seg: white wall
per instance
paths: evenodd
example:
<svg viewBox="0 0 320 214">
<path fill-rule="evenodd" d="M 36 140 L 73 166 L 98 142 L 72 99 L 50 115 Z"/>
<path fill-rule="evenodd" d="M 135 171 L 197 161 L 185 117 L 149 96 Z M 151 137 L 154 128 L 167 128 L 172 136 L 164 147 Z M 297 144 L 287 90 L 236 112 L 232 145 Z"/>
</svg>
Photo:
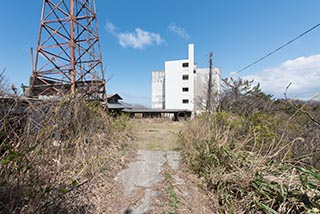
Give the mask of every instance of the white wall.
<svg viewBox="0 0 320 214">
<path fill-rule="evenodd" d="M 188 50 L 188 59 L 183 60 L 171 61 L 165 61 L 165 74 L 166 78 L 165 89 L 165 103 L 166 109 L 187 109 L 193 111 L 194 109 L 194 76 L 193 72 L 194 68 L 194 47 L 191 43 Z M 183 75 L 188 75 L 188 80 L 183 80 Z M 183 63 L 188 63 L 188 67 L 183 67 Z M 188 88 L 188 91 L 186 92 L 183 91 L 183 88 Z M 183 100 L 188 100 L 188 103 L 183 103 Z"/>
<path fill-rule="evenodd" d="M 196 68 L 195 64 L 194 55 L 194 44 L 189 44 L 188 47 L 188 51 L 189 69 L 189 74 L 190 76 L 189 81 L 190 87 L 189 91 L 190 95 L 190 110 L 194 111 L 195 110 L 194 108 L 195 104 L 194 99 L 194 78 L 195 74 L 194 72 Z"/>
<path fill-rule="evenodd" d="M 163 109 L 187 109 L 197 113 L 200 113 L 205 107 L 209 73 L 209 68 L 197 69 L 194 60 L 194 45 L 191 43 L 188 47 L 188 59 L 172 61 L 165 61 L 165 71 L 154 71 L 152 74 L 152 108 Z M 220 94 L 220 69 L 215 68 L 213 74 L 214 94 Z M 183 75 L 188 75 L 189 79 L 187 80 L 183 80 Z M 189 92 L 183 92 L 182 88 L 188 88 Z M 187 100 L 190 102 L 184 105 L 183 100 Z M 183 63 L 188 63 L 188 67 L 183 67 Z"/>
<path fill-rule="evenodd" d="M 209 72 L 209 68 L 201 68 L 197 69 L 196 68 L 196 72 L 194 80 L 194 100 L 195 104 L 194 108 L 196 113 L 198 114 L 204 111 L 206 106 L 208 88 Z M 212 85 L 213 83 L 212 93 L 214 101 L 217 105 L 220 94 L 220 68 L 214 68 L 212 74 Z"/>
<path fill-rule="evenodd" d="M 155 109 L 165 109 L 165 72 L 163 71 L 153 71 L 152 74 L 152 108 Z"/>
</svg>

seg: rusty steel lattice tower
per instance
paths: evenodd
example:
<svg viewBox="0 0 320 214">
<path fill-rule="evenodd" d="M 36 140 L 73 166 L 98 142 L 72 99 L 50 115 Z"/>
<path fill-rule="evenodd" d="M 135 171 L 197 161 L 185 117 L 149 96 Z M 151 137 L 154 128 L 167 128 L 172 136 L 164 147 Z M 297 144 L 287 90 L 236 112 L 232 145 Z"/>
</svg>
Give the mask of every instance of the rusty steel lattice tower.
<svg viewBox="0 0 320 214">
<path fill-rule="evenodd" d="M 43 0 L 43 4 L 38 42 L 33 70 L 30 80 L 30 96 L 59 96 L 68 94 L 75 95 L 86 95 L 88 99 L 100 100 L 104 100 L 106 95 L 104 73 L 101 52 L 96 13 L 95 0 Z"/>
</svg>

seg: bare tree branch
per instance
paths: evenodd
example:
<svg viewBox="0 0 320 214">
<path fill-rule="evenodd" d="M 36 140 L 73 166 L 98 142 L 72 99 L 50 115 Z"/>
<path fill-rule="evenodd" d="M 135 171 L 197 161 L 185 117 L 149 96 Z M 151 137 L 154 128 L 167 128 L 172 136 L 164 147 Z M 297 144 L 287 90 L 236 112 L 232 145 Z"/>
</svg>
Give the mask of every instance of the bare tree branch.
<svg viewBox="0 0 320 214">
<path fill-rule="evenodd" d="M 292 106 L 298 111 L 303 113 L 307 115 L 311 121 L 312 120 L 315 123 L 319 125 L 320 125 L 320 121 L 316 120 L 310 113 L 310 112 L 304 110 L 303 108 L 305 107 L 306 103 L 304 104 L 300 107 L 295 104 L 290 100 L 288 99 L 287 94 L 288 90 L 292 84 L 292 81 L 286 88 L 284 95 L 287 102 Z M 320 93 L 316 95 L 310 99 L 310 101 L 315 99 L 316 98 L 320 96 Z"/>
</svg>

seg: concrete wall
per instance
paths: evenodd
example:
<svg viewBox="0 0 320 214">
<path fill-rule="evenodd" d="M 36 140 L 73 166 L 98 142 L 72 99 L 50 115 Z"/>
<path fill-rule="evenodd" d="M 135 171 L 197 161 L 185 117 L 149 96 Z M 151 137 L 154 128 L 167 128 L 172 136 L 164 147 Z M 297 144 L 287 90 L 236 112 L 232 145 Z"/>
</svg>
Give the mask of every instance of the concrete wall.
<svg viewBox="0 0 320 214">
<path fill-rule="evenodd" d="M 208 88 L 209 72 L 209 68 L 198 68 L 200 69 L 196 69 L 196 72 L 194 82 L 194 99 L 195 105 L 194 112 L 198 114 L 204 111 L 206 107 L 207 97 Z M 219 100 L 218 100 L 220 93 L 220 87 L 221 89 L 220 82 L 220 68 L 214 68 L 212 74 L 212 78 L 213 90 L 212 88 L 213 105 L 217 105 Z"/>
<path fill-rule="evenodd" d="M 155 109 L 165 109 L 165 72 L 163 71 L 153 71 L 152 74 L 152 108 Z"/>
<path fill-rule="evenodd" d="M 193 71 L 195 67 L 194 64 L 194 59 L 193 44 L 189 45 L 188 58 L 184 60 L 170 61 L 165 61 L 165 74 L 166 78 L 165 91 L 165 101 L 166 109 L 187 109 L 193 111 L 194 107 L 194 101 L 193 103 L 194 93 L 194 75 Z M 183 79 L 184 76 L 189 78 L 187 79 Z M 189 90 L 187 91 L 183 91 L 184 88 Z M 188 101 L 188 103 L 184 103 L 183 101 Z"/>
<path fill-rule="evenodd" d="M 190 110 L 194 111 L 194 80 L 196 65 L 195 67 L 194 52 L 194 44 L 189 44 L 188 47 L 188 51 L 189 69 L 189 75 L 190 77 L 189 81 L 190 89 L 189 87 L 190 101 Z"/>
</svg>

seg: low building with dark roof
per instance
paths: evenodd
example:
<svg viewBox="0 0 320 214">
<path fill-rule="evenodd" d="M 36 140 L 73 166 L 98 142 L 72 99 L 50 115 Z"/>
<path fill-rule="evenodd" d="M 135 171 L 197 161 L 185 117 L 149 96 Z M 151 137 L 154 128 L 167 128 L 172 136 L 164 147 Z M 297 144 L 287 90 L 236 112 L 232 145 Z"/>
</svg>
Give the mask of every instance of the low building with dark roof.
<svg viewBox="0 0 320 214">
<path fill-rule="evenodd" d="M 115 115 L 126 114 L 130 115 L 130 117 L 137 117 L 138 115 L 143 118 L 156 118 L 167 117 L 171 118 L 176 121 L 180 118 L 186 118 L 191 117 L 191 115 L 192 111 L 185 109 L 155 109 L 139 107 L 129 104 L 123 101 L 122 102 L 123 98 L 118 94 L 109 94 L 111 95 L 107 95 L 107 103 L 109 111 Z"/>
</svg>

